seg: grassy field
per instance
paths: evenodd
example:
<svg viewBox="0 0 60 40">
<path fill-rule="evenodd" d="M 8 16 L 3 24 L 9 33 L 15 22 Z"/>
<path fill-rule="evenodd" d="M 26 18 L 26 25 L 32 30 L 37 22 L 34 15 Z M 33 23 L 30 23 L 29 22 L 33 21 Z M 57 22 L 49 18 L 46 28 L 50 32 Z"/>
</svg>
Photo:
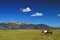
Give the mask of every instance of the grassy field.
<svg viewBox="0 0 60 40">
<path fill-rule="evenodd" d="M 41 35 L 41 30 L 0 30 L 0 40 L 60 40 L 60 30 L 54 30 L 53 33 L 54 31 L 53 35 Z"/>
</svg>

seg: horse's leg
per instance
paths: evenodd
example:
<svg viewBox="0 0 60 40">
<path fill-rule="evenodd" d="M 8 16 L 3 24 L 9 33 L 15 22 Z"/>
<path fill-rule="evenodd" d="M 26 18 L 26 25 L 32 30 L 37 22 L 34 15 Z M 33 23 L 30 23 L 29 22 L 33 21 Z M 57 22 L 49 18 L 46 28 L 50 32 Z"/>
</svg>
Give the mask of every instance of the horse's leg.
<svg viewBox="0 0 60 40">
<path fill-rule="evenodd" d="M 45 33 L 48 35 L 49 33 L 50 32 Z"/>
<path fill-rule="evenodd" d="M 47 35 L 49 33 L 46 32 L 45 34 Z"/>
<path fill-rule="evenodd" d="M 51 31 L 51 36 L 53 34 Z"/>
<path fill-rule="evenodd" d="M 47 33 L 46 34 L 47 36 Z"/>
</svg>

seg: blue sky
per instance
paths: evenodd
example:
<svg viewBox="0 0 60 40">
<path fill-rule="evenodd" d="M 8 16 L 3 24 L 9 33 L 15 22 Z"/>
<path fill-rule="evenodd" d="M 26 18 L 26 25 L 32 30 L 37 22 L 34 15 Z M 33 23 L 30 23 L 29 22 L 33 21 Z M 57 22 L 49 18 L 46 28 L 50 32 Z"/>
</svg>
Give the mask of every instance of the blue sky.
<svg viewBox="0 0 60 40">
<path fill-rule="evenodd" d="M 60 0 L 0 0 L 0 22 L 5 22 L 9 20 L 12 20 L 18 22 L 28 22 L 34 24 L 45 24 L 53 26 L 60 26 Z"/>
</svg>

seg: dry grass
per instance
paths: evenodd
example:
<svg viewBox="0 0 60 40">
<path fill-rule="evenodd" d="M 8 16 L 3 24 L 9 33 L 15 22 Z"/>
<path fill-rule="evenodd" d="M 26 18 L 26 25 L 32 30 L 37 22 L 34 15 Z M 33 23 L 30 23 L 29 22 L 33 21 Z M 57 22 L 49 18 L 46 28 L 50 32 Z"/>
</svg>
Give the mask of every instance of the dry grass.
<svg viewBox="0 0 60 40">
<path fill-rule="evenodd" d="M 60 30 L 54 30 L 53 33 L 54 31 L 53 35 L 41 35 L 41 30 L 0 30 L 0 40 L 60 40 Z"/>
</svg>

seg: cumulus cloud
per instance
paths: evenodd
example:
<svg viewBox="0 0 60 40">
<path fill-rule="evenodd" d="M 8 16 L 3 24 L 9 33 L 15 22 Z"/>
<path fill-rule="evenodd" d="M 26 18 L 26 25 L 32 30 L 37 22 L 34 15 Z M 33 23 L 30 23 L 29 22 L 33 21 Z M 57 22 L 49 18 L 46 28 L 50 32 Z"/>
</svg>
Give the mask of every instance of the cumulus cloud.
<svg viewBox="0 0 60 40">
<path fill-rule="evenodd" d="M 23 8 L 19 9 L 23 12 L 30 12 L 32 10 L 28 7 L 24 9 L 25 8 L 21 9 Z"/>
<path fill-rule="evenodd" d="M 60 14 L 57 15 L 60 17 Z"/>
<path fill-rule="evenodd" d="M 35 12 L 37 13 L 30 15 L 33 16 L 43 16 L 43 13 Z"/>
</svg>

